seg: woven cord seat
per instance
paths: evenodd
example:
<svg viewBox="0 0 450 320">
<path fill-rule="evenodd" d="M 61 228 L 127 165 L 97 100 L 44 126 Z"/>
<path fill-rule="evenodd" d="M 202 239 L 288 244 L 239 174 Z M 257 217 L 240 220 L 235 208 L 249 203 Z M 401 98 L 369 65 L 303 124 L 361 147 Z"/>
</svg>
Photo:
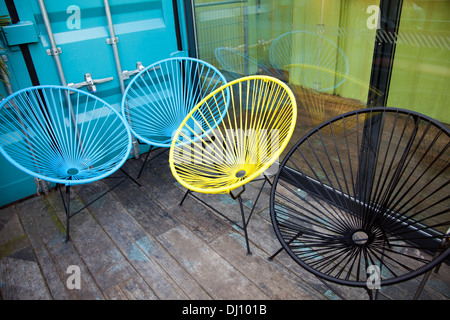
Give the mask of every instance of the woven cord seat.
<svg viewBox="0 0 450 320">
<path fill-rule="evenodd" d="M 152 64 L 141 71 L 133 78 L 126 88 L 122 102 L 122 113 L 132 133 L 142 143 L 149 145 L 150 149 L 143 164 L 138 177 L 140 176 L 150 153 L 154 147 L 164 148 L 168 149 L 171 144 L 173 135 L 189 112 L 194 108 L 197 103 L 214 90 L 226 83 L 224 76 L 212 65 L 199 59 L 184 57 L 176 57 L 162 60 Z"/>
<path fill-rule="evenodd" d="M 428 117 L 412 111 L 390 108 L 368 108 L 350 112 L 326 122 L 312 130 L 293 147 L 282 162 L 273 184 L 270 207 L 273 226 L 282 247 L 271 259 L 283 249 L 302 267 L 323 279 L 344 285 L 376 289 L 408 280 L 421 275 L 448 258 L 450 250 L 446 244 L 450 222 L 450 203 L 449 192 L 450 170 L 450 134 L 448 128 Z M 342 128 L 334 132 L 335 127 Z"/>
<path fill-rule="evenodd" d="M 131 145 L 131 135 L 120 114 L 104 101 L 89 93 L 75 89 L 59 86 L 38 86 L 18 91 L 6 98 L 0 105 L 0 151 L 7 160 L 20 170 L 36 178 L 66 186 L 67 200 L 66 206 L 67 228 L 66 240 L 69 240 L 70 198 L 70 186 L 90 183 L 105 178 L 121 168 L 130 153 Z"/>
<path fill-rule="evenodd" d="M 274 78 L 266 76 L 251 76 L 232 81 L 206 96 L 185 118 L 176 132 L 170 150 L 169 160 L 172 173 L 179 183 L 188 189 L 186 195 L 192 192 L 211 194 L 227 193 L 239 201 L 241 208 L 242 227 L 245 233 L 248 254 L 250 252 L 247 233 L 247 225 L 253 212 L 256 202 L 247 220 L 245 220 L 241 196 L 247 183 L 260 176 L 276 161 L 286 146 L 294 130 L 297 115 L 295 99 L 290 89 L 282 82 Z M 241 186 L 242 190 L 234 191 Z"/>
</svg>

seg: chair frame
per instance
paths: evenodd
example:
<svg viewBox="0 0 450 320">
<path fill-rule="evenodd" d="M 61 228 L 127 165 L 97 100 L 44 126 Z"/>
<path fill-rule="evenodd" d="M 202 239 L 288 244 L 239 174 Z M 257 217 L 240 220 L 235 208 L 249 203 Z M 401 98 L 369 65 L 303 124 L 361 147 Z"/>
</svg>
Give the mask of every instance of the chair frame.
<svg viewBox="0 0 450 320">
<path fill-rule="evenodd" d="M 279 225 L 278 212 L 280 209 L 274 208 L 277 202 L 279 201 L 275 199 L 282 196 L 277 196 L 277 187 L 279 182 L 292 180 L 292 184 L 295 184 L 295 187 L 304 190 L 308 193 L 314 182 L 307 182 L 305 179 L 309 180 L 308 176 L 302 173 L 299 168 L 295 168 L 295 169 L 287 167 L 291 156 L 296 152 L 303 143 L 310 144 L 309 138 L 322 129 L 332 125 L 332 123 L 349 117 L 353 115 L 360 115 L 378 113 L 383 114 L 389 112 L 401 114 L 413 118 L 416 123 L 415 125 L 418 126 L 418 119 L 423 120 L 429 123 L 429 126 L 434 126 L 441 131 L 443 135 L 450 136 L 450 130 L 442 124 L 429 117 L 413 111 L 396 108 L 389 108 L 378 107 L 374 108 L 368 108 L 352 111 L 325 122 L 313 129 L 297 142 L 286 156 L 281 164 L 278 172 L 275 177 L 271 193 L 270 202 L 270 210 L 271 218 L 275 233 L 282 246 L 279 250 L 269 257 L 269 261 L 273 259 L 282 251 L 286 251 L 291 258 L 301 266 L 315 275 L 325 280 L 339 284 L 348 286 L 363 287 L 368 291 L 370 299 L 373 297 L 372 292 L 368 286 L 367 281 L 341 278 L 341 275 L 336 276 L 331 272 L 323 271 L 325 263 L 313 262 L 309 262 L 310 259 L 308 251 L 299 251 L 305 258 L 308 262 L 303 261 L 302 258 L 295 253 L 293 248 L 298 246 L 295 250 L 299 250 L 304 247 L 301 243 L 300 237 L 305 233 L 306 235 L 306 239 L 309 239 L 309 232 L 311 232 L 311 236 L 313 236 L 312 228 L 308 229 L 306 226 L 290 227 L 292 236 L 290 239 L 285 238 L 282 233 Z M 380 286 L 385 286 L 403 282 L 423 274 L 438 266 L 450 256 L 450 249 L 448 246 L 448 239 L 449 231 L 446 235 L 442 235 L 442 240 L 441 244 L 437 244 L 436 241 L 433 241 L 433 246 L 436 253 L 429 263 L 423 265 L 417 269 L 401 275 L 386 279 L 381 279 Z M 338 192 L 340 190 L 336 190 L 336 195 L 333 191 L 335 187 L 331 186 L 327 192 L 327 195 L 321 195 L 318 190 L 312 191 L 319 198 L 323 196 L 327 198 L 326 203 L 333 203 L 337 206 L 345 204 L 345 201 L 341 199 L 345 194 L 339 195 Z M 402 151 L 405 155 L 414 149 L 412 147 L 412 139 L 411 141 L 407 146 L 406 151 Z M 450 221 L 444 221 L 437 226 L 440 226 L 450 225 Z M 422 241 L 432 241 L 431 237 L 435 237 L 434 233 L 432 233 L 429 239 L 427 238 Z M 317 181 L 318 189 L 321 185 L 324 189 L 327 186 Z M 305 200 L 298 200 L 306 203 L 305 206 L 309 206 L 313 205 Z M 400 174 L 400 169 L 396 168 L 393 174 Z M 330 240 L 331 242 L 336 241 L 336 246 L 339 240 L 337 237 L 340 235 L 336 235 L 336 240 Z M 307 164 L 306 168 L 310 168 L 313 170 L 310 164 L 304 159 Z M 369 150 L 375 154 L 371 157 L 375 157 L 376 150 Z M 444 214 L 449 212 L 443 211 L 438 214 Z M 311 252 L 317 252 L 312 248 L 310 248 Z M 288 228 L 283 222 L 283 228 Z M 448 171 L 449 165 L 447 162 L 446 167 Z M 366 199 L 366 196 L 362 195 L 362 199 Z M 442 150 L 447 150 L 448 146 L 448 145 Z M 352 197 L 349 194 L 350 198 L 344 197 L 348 200 Z M 371 179 L 370 177 L 366 177 L 363 179 Z M 414 228 L 414 226 L 408 226 L 408 228 Z M 412 239 L 413 235 L 407 235 Z M 300 224 L 302 219 L 298 218 Z M 299 239 L 297 244 L 293 243 Z M 364 239 L 364 246 L 367 239 Z M 288 186 L 284 188 L 288 191 Z M 355 205 L 355 209 L 360 205 Z M 280 211 L 280 220 L 281 218 L 282 214 Z M 404 232 L 404 228 L 399 230 Z M 408 237 L 403 241 L 408 241 Z M 306 245 L 303 250 L 307 250 Z M 377 288 L 374 292 L 378 293 Z M 375 124 L 374 127 L 369 130 L 375 129 Z M 299 196 L 298 199 L 304 199 Z M 318 251 L 316 255 L 321 254 Z M 316 269 L 314 265 L 317 265 L 317 271 Z M 348 156 L 342 155 L 343 158 Z M 371 138 L 377 139 L 375 136 Z M 370 159 L 368 155 L 366 159 Z M 406 159 L 402 161 L 406 163 Z M 418 232 L 422 232 L 420 228 Z M 342 257 L 345 253 L 341 253 Z M 416 297 L 421 293 L 417 293 Z M 364 191 L 369 193 L 369 190 Z M 336 144 L 336 139 L 334 136 L 335 142 Z M 314 255 L 310 255 L 312 258 Z M 295 202 L 295 200 L 290 201 Z M 299 209 L 303 210 L 307 209 Z"/>
<path fill-rule="evenodd" d="M 173 63 L 177 62 L 192 65 L 196 64 L 195 76 L 202 76 L 205 71 L 207 75 L 219 80 L 224 84 L 227 82 L 223 74 L 214 66 L 207 62 L 197 58 L 187 57 L 171 57 L 155 62 L 143 69 L 137 74 L 133 78 L 127 86 L 122 99 L 121 112 L 131 132 L 137 139 L 140 144 L 144 144 L 150 146 L 138 175 L 139 179 L 147 162 L 152 160 L 169 150 L 172 140 L 165 143 L 152 140 L 143 136 L 142 123 L 141 128 L 136 129 L 132 123 L 135 119 L 134 115 L 130 114 L 130 102 L 128 101 L 134 93 L 132 93 L 138 85 L 136 83 L 143 77 L 153 73 L 157 74 L 157 70 L 166 69 L 160 72 L 168 71 L 169 67 L 173 68 Z M 189 93 L 189 88 L 170 88 L 161 86 L 159 83 L 152 81 L 151 86 L 155 88 L 158 84 L 160 90 L 164 89 L 171 90 L 174 95 L 183 95 L 182 97 L 176 96 L 175 100 L 189 99 L 183 106 L 177 105 L 176 107 L 181 107 L 188 108 L 188 111 L 195 107 L 194 100 L 186 97 Z M 198 79 L 189 79 L 189 81 L 193 80 L 190 86 L 197 86 L 194 91 L 195 96 L 201 94 L 197 84 Z M 150 153 L 157 148 L 166 148 L 163 151 L 149 159 Z M 162 104 L 160 103 L 151 102 L 152 107 L 156 107 L 161 108 Z M 154 99 L 161 98 L 161 94 L 158 90 L 158 96 Z M 187 78 L 181 78 L 176 81 L 185 81 Z M 172 75 L 172 81 L 176 77 L 180 75 Z M 177 104 L 178 101 L 172 101 L 173 104 Z M 151 103 L 145 102 L 148 106 Z M 141 98 L 139 96 L 132 99 Z M 182 86 L 187 85 L 183 82 Z M 193 72 L 190 68 L 188 71 Z"/>
<path fill-rule="evenodd" d="M 0 144 L 0 151 L 7 160 L 17 168 L 36 179 L 54 183 L 59 187 L 66 214 L 66 243 L 70 238 L 70 219 L 81 211 L 116 187 L 112 188 L 74 213 L 71 213 L 70 202 L 70 194 L 71 186 L 91 183 L 108 177 L 119 169 L 127 176 L 118 185 L 129 178 L 139 185 L 130 175 L 121 168 L 129 156 L 131 148 L 131 133 L 121 115 L 105 101 L 90 93 L 78 89 L 56 85 L 40 85 L 19 90 L 5 98 L 0 105 L 0 112 L 4 108 L 15 108 L 9 112 L 5 111 L 5 116 L 18 118 L 10 126 L 22 131 L 17 135 L 28 144 L 28 148 L 33 155 L 36 171 L 30 170 L 19 163 Z M 70 148 L 85 150 L 85 138 L 92 141 L 96 138 L 91 134 L 82 138 L 81 134 L 90 130 L 90 125 L 81 126 L 82 130 L 78 127 L 78 122 L 91 121 L 85 118 L 87 114 L 91 113 L 91 119 L 95 119 L 96 115 L 90 110 L 82 110 L 78 115 L 74 113 L 73 103 L 70 94 L 78 94 L 76 103 L 83 103 L 87 105 L 92 102 L 95 108 L 98 104 L 110 113 L 106 117 L 113 116 L 115 122 L 120 122 L 123 126 L 121 133 L 127 142 L 125 147 L 120 151 L 120 161 L 117 154 L 115 161 L 111 163 L 112 167 L 105 169 L 97 175 L 92 175 L 92 171 L 87 177 L 72 178 L 78 173 L 78 169 L 69 169 L 67 173 L 71 177 L 53 176 L 45 175 L 39 167 L 34 150 L 35 145 L 30 142 L 30 135 L 40 129 L 44 129 L 50 132 L 50 139 L 44 133 L 39 141 L 59 155 L 63 161 L 71 161 L 64 158 L 64 153 L 73 157 L 81 156 Z M 66 138 L 71 141 L 61 146 L 54 141 Z M 64 107 L 68 110 L 60 109 L 62 114 L 52 114 L 53 110 L 58 110 L 58 107 Z M 66 199 L 65 201 L 61 189 L 62 184 L 66 186 Z M 32 114 L 23 115 L 24 111 L 32 110 Z M 22 110 L 16 104 L 16 98 L 20 101 Z M 100 160 L 100 154 L 90 156 Z M 59 104 L 56 106 L 48 107 L 48 103 Z M 31 97 L 36 100 L 30 100 L 29 93 L 34 93 Z M 33 107 L 33 103 L 38 103 L 37 107 Z M 82 96 L 87 101 L 80 101 Z M 23 109 L 22 105 L 31 107 Z M 27 127 L 19 128 L 19 125 L 24 127 L 26 122 Z M 53 145 L 45 145 L 52 141 Z M 82 120 L 79 114 L 84 114 Z M 63 122 L 67 119 L 67 123 Z"/>
<path fill-rule="evenodd" d="M 294 130 L 297 117 L 297 110 L 295 97 L 289 87 L 281 81 L 273 77 L 260 75 L 256 76 L 250 76 L 236 79 L 217 89 L 211 93 L 202 100 L 197 105 L 186 117 L 175 134 L 170 151 L 169 162 L 172 173 L 178 182 L 188 190 L 180 203 L 181 206 L 188 195 L 192 196 L 229 221 L 235 224 L 244 231 L 245 238 L 247 249 L 247 254 L 251 256 L 247 227 L 253 214 L 261 194 L 266 182 L 271 183 L 269 178 L 263 173 L 271 166 L 283 151 L 287 145 Z M 260 168 L 243 179 L 230 185 L 214 188 L 206 187 L 202 188 L 191 185 L 183 180 L 179 175 L 177 171 L 174 156 L 178 138 L 182 133 L 182 129 L 197 110 L 201 108 L 203 104 L 207 105 L 209 99 L 237 84 L 247 81 L 254 81 L 272 81 L 277 84 L 285 90 L 290 103 L 292 104 L 292 117 L 287 136 L 283 141 L 272 161 L 268 161 Z M 239 201 L 242 221 L 240 225 L 199 198 L 194 195 L 193 192 L 209 194 L 215 194 L 226 193 L 230 195 L 232 199 Z M 249 215 L 246 219 L 241 195 L 245 192 L 245 185 L 252 181 L 259 181 L 264 180 Z M 239 191 L 232 193 L 239 188 L 243 188 Z M 257 178 L 262 175 L 262 178 Z"/>
</svg>

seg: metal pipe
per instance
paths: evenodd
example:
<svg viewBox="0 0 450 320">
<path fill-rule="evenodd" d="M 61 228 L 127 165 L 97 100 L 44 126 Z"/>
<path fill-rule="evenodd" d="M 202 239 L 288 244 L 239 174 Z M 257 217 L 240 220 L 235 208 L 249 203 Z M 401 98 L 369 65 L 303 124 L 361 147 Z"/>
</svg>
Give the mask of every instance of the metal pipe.
<svg viewBox="0 0 450 320">
<path fill-rule="evenodd" d="M 121 67 L 120 58 L 117 45 L 118 39 L 115 34 L 114 27 L 112 19 L 112 15 L 110 9 L 109 0 L 104 0 L 104 3 L 110 37 L 109 42 L 113 49 L 114 58 L 119 81 L 122 94 L 126 93 L 125 92 L 125 88 L 122 68 Z M 138 142 L 133 135 L 132 137 L 132 144 L 134 156 L 137 160 L 139 157 L 140 151 Z M 128 119 L 130 119 L 128 108 L 125 109 L 128 114 Z"/>
<path fill-rule="evenodd" d="M 58 72 L 62 85 L 67 86 L 67 84 L 62 66 L 59 56 L 60 53 L 56 45 L 53 32 L 50 23 L 45 5 L 44 0 L 39 0 L 39 4 L 42 15 L 44 22 L 48 35 L 51 47 L 50 52 L 51 54 L 54 58 L 58 71 Z"/>
<path fill-rule="evenodd" d="M 55 62 L 62 85 L 67 87 L 67 83 L 65 77 L 63 69 L 59 55 L 61 53 L 57 47 L 53 32 L 51 26 L 44 0 L 39 0 L 39 4 L 43 19 L 48 35 L 51 46 L 50 53 L 53 57 Z M 81 149 L 83 144 L 77 124 L 76 118 L 70 98 L 69 91 L 66 91 L 66 98 L 71 119 L 74 129 L 80 142 Z"/>
<path fill-rule="evenodd" d="M 120 84 L 122 95 L 125 91 L 125 89 L 122 70 L 120 60 L 117 44 L 118 40 L 115 34 L 109 2 L 108 0 L 104 0 L 104 3 L 106 15 L 108 23 L 108 27 L 110 36 L 110 43 L 113 49 L 114 57 L 115 62 Z"/>
</svg>

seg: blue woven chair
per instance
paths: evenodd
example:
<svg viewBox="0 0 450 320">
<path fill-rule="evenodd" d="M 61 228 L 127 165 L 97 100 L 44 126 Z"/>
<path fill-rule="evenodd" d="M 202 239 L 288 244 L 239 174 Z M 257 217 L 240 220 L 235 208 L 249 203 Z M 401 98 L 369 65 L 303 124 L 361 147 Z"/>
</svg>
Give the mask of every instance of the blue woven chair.
<svg viewBox="0 0 450 320">
<path fill-rule="evenodd" d="M 69 220 L 74 215 L 70 211 L 70 186 L 90 183 L 109 176 L 121 167 L 128 157 L 131 147 L 131 134 L 120 114 L 104 101 L 89 93 L 75 89 L 59 86 L 37 86 L 18 91 L 6 98 L 0 105 L 0 150 L 4 157 L 16 167 L 33 177 L 57 184 L 66 186 L 66 215 L 67 221 L 66 242 L 69 238 Z"/>
<path fill-rule="evenodd" d="M 226 83 L 225 77 L 212 65 L 199 59 L 186 57 L 175 57 L 159 61 L 145 68 L 132 79 L 125 91 L 122 103 L 122 113 L 131 131 L 140 143 L 151 145 L 138 176 L 139 179 L 150 153 L 154 147 L 166 148 L 165 152 L 169 149 L 172 141 L 172 136 L 189 113 L 204 97 Z"/>
</svg>

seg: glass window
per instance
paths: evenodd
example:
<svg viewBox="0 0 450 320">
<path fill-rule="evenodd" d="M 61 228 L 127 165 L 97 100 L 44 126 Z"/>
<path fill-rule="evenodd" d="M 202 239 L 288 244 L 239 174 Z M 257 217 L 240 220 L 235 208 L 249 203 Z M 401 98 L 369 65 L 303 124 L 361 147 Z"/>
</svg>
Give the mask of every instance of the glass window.
<svg viewBox="0 0 450 320">
<path fill-rule="evenodd" d="M 450 45 L 449 41 L 450 21 L 450 1 L 431 1 L 403 0 L 401 16 L 388 99 L 388 106 L 408 109 L 423 113 L 441 122 L 450 123 L 450 115 L 448 103 L 450 99 Z"/>
<path fill-rule="evenodd" d="M 229 80 L 252 74 L 265 74 L 274 76 L 287 82 L 296 96 L 299 112 L 295 136 L 291 140 L 296 141 L 313 127 L 342 113 L 367 106 L 368 101 L 375 103 L 383 94 L 369 85 L 372 69 L 372 63 L 379 9 L 378 1 L 357 0 L 353 1 L 318 0 L 227 0 L 221 1 L 195 0 L 195 17 L 199 58 L 208 61 L 224 72 Z"/>
<path fill-rule="evenodd" d="M 450 1 L 446 0 L 242 0 L 194 0 L 199 58 L 206 60 L 222 70 L 229 80 L 248 75 L 265 74 L 279 78 L 288 83 L 296 97 L 298 108 L 297 127 L 284 154 L 314 127 L 343 113 L 369 106 L 387 106 L 411 110 L 422 113 L 444 123 L 450 123 L 449 101 L 450 91 Z M 434 197 L 434 192 L 443 190 L 448 180 L 448 136 L 437 129 L 426 129 L 402 115 L 392 118 L 373 117 L 373 121 L 360 120 L 365 124 L 345 123 L 346 130 L 322 130 L 320 138 L 308 140 L 307 147 L 314 144 L 316 153 L 309 151 L 310 161 L 297 153 L 290 156 L 298 164 L 289 167 L 293 185 L 299 185 L 311 195 L 322 189 L 322 195 L 338 187 L 353 185 L 354 194 L 343 189 L 341 193 L 359 201 L 387 199 L 402 206 L 388 210 L 412 216 L 408 223 L 421 216 L 419 207 L 423 198 Z M 419 182 L 427 185 L 431 182 L 442 182 L 442 188 L 431 189 L 433 193 L 427 195 Z M 382 182 L 375 183 L 375 178 L 387 176 L 387 172 L 393 173 L 392 185 Z M 392 195 L 393 189 L 410 192 L 411 198 L 394 199 L 401 193 Z M 388 139 L 383 133 L 382 123 L 388 123 L 395 129 L 401 128 L 401 133 L 390 128 Z M 338 156 L 324 150 L 328 146 L 329 150 L 337 151 Z M 432 224 L 439 226 L 440 215 Z M 352 160 L 345 166 L 344 157 Z M 441 214 L 440 202 L 435 209 Z M 348 146 L 356 147 L 353 151 Z"/>
<path fill-rule="evenodd" d="M 376 65 L 373 61 L 374 48 L 379 41 L 395 44 L 395 53 L 386 105 L 419 111 L 445 123 L 450 123 L 450 116 L 446 104 L 450 93 L 450 61 L 449 57 L 450 1 L 442 0 L 409 0 L 397 1 L 402 6 L 398 34 L 387 32 L 381 33 L 376 37 L 380 8 L 380 1 L 370 0 L 336 1 L 331 0 L 194 0 L 198 53 L 200 58 L 210 62 L 224 71 L 229 79 L 260 73 L 272 75 L 287 81 L 297 96 L 299 107 L 305 111 L 302 125 L 317 124 L 337 114 L 367 105 L 367 100 L 372 102 L 384 93 L 368 85 Z"/>
</svg>

